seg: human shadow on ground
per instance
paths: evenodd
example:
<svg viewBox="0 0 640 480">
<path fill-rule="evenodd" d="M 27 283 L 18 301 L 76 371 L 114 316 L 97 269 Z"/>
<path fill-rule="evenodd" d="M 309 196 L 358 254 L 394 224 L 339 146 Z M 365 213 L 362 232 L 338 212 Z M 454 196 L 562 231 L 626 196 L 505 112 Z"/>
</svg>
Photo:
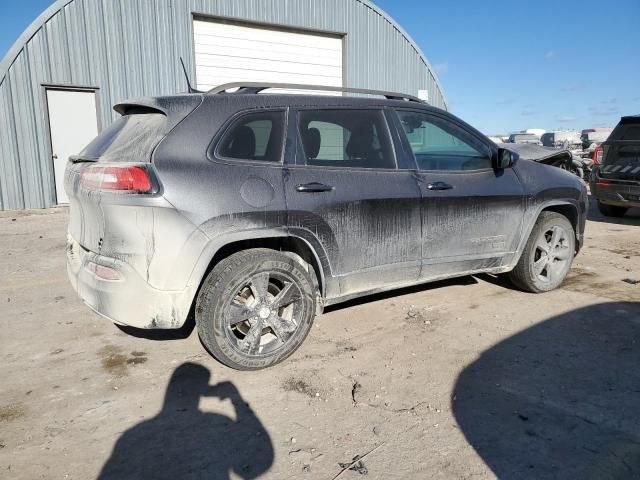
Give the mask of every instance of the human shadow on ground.
<svg viewBox="0 0 640 480">
<path fill-rule="evenodd" d="M 228 479 L 231 471 L 242 479 L 255 479 L 269 470 L 274 460 L 273 446 L 266 429 L 232 383 L 224 382 L 209 386 L 210 372 L 206 367 L 186 362 L 175 370 L 168 385 L 162 409 L 158 415 L 142 422 L 123 433 L 117 442 L 111 455 L 99 475 L 99 480 L 150 479 Z M 200 411 L 199 400 L 203 397 L 216 397 L 222 400 L 229 400 L 235 409 L 235 419 L 219 414 Z"/>
<path fill-rule="evenodd" d="M 521 332 L 487 350 L 461 373 L 456 384 L 451 406 L 464 436 L 499 479 L 597 479 L 640 478 L 640 301 L 598 304 L 559 315 Z"/>
</svg>

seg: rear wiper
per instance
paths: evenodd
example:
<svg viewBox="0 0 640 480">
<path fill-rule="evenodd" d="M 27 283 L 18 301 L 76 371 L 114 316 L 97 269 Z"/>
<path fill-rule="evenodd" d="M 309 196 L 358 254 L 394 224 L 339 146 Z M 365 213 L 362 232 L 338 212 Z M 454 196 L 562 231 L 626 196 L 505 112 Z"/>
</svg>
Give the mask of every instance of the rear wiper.
<svg viewBox="0 0 640 480">
<path fill-rule="evenodd" d="M 78 155 L 74 155 L 69 157 L 69 161 L 72 163 L 95 162 L 96 162 L 100 159 L 96 157 L 92 157 L 84 155 L 82 156 Z"/>
</svg>

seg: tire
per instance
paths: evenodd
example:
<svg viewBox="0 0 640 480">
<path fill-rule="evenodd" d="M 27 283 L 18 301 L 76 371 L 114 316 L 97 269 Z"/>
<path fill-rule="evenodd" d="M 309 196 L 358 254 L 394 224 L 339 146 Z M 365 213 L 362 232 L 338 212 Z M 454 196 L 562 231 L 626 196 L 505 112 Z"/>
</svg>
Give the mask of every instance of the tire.
<svg viewBox="0 0 640 480">
<path fill-rule="evenodd" d="M 202 342 L 212 355 L 223 364 L 238 370 L 258 370 L 278 364 L 295 352 L 305 339 L 312 326 L 316 310 L 316 291 L 312 268 L 308 272 L 300 262 L 288 255 L 274 250 L 262 249 L 252 249 L 237 253 L 220 262 L 205 279 L 198 295 L 195 313 L 198 332 Z"/>
<path fill-rule="evenodd" d="M 612 217 L 621 217 L 625 215 L 628 209 L 628 208 L 624 207 L 609 205 L 603 203 L 598 200 L 598 208 L 601 214 L 605 216 Z"/>
<path fill-rule="evenodd" d="M 515 268 L 508 275 L 512 283 L 520 289 L 533 293 L 540 293 L 552 290 L 560 286 L 570 270 L 575 253 L 575 234 L 574 229 L 568 219 L 559 213 L 544 211 L 540 215 L 531 233 L 524 250 Z"/>
</svg>

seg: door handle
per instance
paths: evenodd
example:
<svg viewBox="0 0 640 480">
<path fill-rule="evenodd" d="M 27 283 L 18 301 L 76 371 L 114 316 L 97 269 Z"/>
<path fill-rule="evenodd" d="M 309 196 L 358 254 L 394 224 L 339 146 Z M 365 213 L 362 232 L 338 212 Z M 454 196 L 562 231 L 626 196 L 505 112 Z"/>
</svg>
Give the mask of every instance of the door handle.
<svg viewBox="0 0 640 480">
<path fill-rule="evenodd" d="M 297 186 L 296 191 L 303 193 L 310 193 L 325 192 L 334 191 L 335 187 L 316 182 L 310 182 L 312 183 L 302 184 Z"/>
<path fill-rule="evenodd" d="M 444 182 L 438 181 L 439 182 L 434 182 L 427 185 L 427 189 L 431 190 L 436 191 L 448 190 L 453 189 L 453 186 Z"/>
</svg>

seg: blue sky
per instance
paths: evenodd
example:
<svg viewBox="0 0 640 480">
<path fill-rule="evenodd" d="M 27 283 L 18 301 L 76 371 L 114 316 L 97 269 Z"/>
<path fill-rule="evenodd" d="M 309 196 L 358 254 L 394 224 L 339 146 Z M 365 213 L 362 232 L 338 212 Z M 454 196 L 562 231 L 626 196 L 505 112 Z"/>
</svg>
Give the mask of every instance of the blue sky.
<svg viewBox="0 0 640 480">
<path fill-rule="evenodd" d="M 526 128 L 562 129 L 567 128 L 580 129 L 595 126 L 615 126 L 621 115 L 640 114 L 640 0 L 613 0 L 609 2 L 590 0 L 538 0 L 534 2 L 460 0 L 451 2 L 429 0 L 376 0 L 377 4 L 394 17 L 421 47 L 430 62 L 440 73 L 440 79 L 449 102 L 451 111 L 486 133 L 505 133 Z"/>
<path fill-rule="evenodd" d="M 640 113 L 640 37 L 637 32 L 640 19 L 640 0 L 613 0 L 609 2 L 590 0 L 540 0 L 533 2 L 459 0 L 454 2 L 430 0 L 375 0 L 379 5 L 399 22 L 417 42 L 438 72 L 452 111 L 487 134 L 509 132 L 526 128 L 542 128 L 547 129 L 572 128 L 579 129 L 596 126 L 614 126 L 621 115 Z M 17 2 L 5 2 L 0 11 L 0 57 L 4 55 L 23 30 L 50 4 L 53 0 L 21 0 Z"/>
</svg>

